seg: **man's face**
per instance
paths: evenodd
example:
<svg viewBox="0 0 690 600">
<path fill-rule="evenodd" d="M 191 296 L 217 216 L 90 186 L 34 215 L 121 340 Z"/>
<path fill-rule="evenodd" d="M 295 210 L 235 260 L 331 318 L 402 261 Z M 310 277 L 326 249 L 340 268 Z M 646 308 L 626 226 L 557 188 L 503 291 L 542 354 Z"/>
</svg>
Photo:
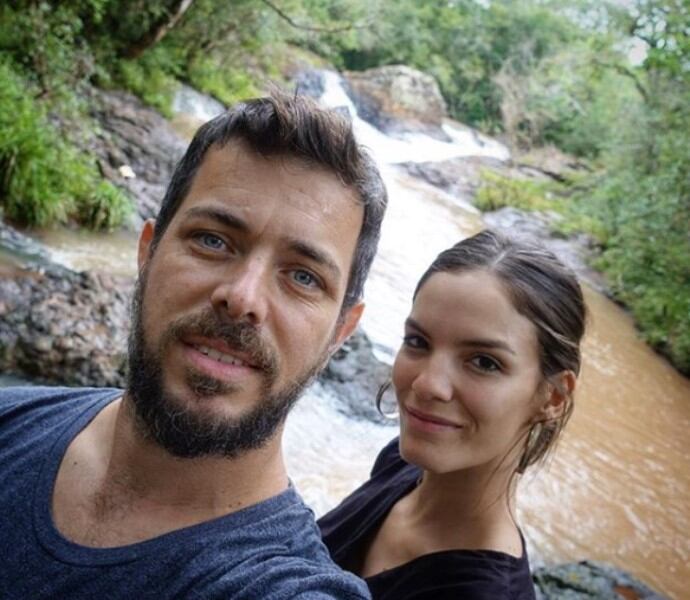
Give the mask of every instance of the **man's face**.
<svg viewBox="0 0 690 600">
<path fill-rule="evenodd" d="M 290 157 L 262 158 L 237 140 L 222 148 L 209 149 L 188 193 L 151 255 L 152 222 L 145 225 L 139 245 L 140 281 L 130 345 L 130 383 L 127 389 L 146 432 L 176 456 L 222 455 L 235 456 L 271 439 L 301 390 L 322 367 L 334 349 L 352 332 L 362 311 L 361 303 L 339 315 L 364 211 L 352 189 L 343 185 L 335 175 Z"/>
</svg>

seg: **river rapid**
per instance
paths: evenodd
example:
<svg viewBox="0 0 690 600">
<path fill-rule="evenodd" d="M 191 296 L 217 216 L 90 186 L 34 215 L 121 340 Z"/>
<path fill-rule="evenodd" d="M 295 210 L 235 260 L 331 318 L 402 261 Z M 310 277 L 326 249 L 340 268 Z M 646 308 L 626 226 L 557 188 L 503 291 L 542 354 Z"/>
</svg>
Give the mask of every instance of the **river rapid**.
<svg viewBox="0 0 690 600">
<path fill-rule="evenodd" d="M 584 345 L 584 363 L 574 413 L 552 462 L 534 474 L 527 473 L 520 485 L 518 511 L 534 565 L 594 558 L 623 568 L 672 599 L 688 598 L 690 551 L 690 470 L 688 434 L 690 427 L 690 383 L 637 338 L 632 321 L 622 309 L 598 293 L 585 289 L 591 319 Z M 438 252 L 483 227 L 481 214 L 465 200 L 450 196 L 404 173 L 395 162 L 440 160 L 456 156 L 490 156 L 503 160 L 509 159 L 508 149 L 463 127 L 449 123 L 445 129 L 452 141 L 447 144 L 418 134 L 402 140 L 388 137 L 360 119 L 339 83 L 337 74 L 326 74 L 323 104 L 344 107 L 353 115 L 357 136 L 371 151 L 381 168 L 391 196 L 379 250 L 365 292 L 364 328 L 384 360 L 391 360 L 400 341 L 415 282 Z M 317 383 L 309 390 L 288 419 L 285 436 L 285 452 L 293 482 L 319 515 L 330 508 L 365 479 L 378 450 L 396 434 L 396 428 L 353 419 L 337 411 L 337 402 Z M 53 250 L 55 259 L 75 268 L 99 268 L 122 274 L 135 273 L 135 237 L 130 233 L 104 235 L 44 232 L 42 239 Z M 194 118 L 195 96 L 186 90 L 179 118 Z M 209 102 L 198 99 L 199 113 L 208 118 Z"/>
</svg>

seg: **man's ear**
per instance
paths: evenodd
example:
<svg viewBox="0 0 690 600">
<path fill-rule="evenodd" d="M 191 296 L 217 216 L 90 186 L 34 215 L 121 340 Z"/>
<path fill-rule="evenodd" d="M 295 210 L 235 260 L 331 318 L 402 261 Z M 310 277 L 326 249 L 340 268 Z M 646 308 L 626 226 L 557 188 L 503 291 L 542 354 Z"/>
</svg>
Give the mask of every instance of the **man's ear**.
<svg viewBox="0 0 690 600">
<path fill-rule="evenodd" d="M 566 370 L 553 377 L 546 384 L 546 394 L 538 413 L 536 421 L 552 421 L 561 417 L 567 408 L 568 404 L 574 393 L 576 386 L 577 379 L 574 371 Z"/>
<path fill-rule="evenodd" d="M 138 270 L 141 271 L 146 264 L 150 256 L 151 244 L 154 236 L 155 220 L 153 219 L 147 219 L 144 223 L 142 230 L 139 237 L 137 258 L 138 264 Z"/>
<path fill-rule="evenodd" d="M 364 303 L 361 301 L 346 310 L 344 314 L 339 318 L 334 337 L 329 349 L 331 354 L 334 352 L 352 335 L 355 330 L 364 310 Z"/>
</svg>

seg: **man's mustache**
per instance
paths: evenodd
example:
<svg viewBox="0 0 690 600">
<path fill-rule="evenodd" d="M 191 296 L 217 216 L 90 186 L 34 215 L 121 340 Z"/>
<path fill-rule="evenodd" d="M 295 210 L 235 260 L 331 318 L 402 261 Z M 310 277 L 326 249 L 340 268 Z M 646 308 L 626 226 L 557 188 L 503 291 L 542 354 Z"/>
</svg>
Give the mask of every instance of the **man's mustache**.
<svg viewBox="0 0 690 600">
<path fill-rule="evenodd" d="M 165 335 L 164 344 L 173 340 L 182 340 L 187 337 L 198 336 L 217 339 L 225 343 L 231 348 L 247 356 L 250 363 L 255 367 L 263 371 L 270 377 L 274 377 L 278 370 L 277 354 L 273 349 L 261 336 L 256 327 L 245 321 L 235 320 L 220 320 L 212 310 L 208 310 L 201 313 L 181 317 L 172 323 Z"/>
</svg>

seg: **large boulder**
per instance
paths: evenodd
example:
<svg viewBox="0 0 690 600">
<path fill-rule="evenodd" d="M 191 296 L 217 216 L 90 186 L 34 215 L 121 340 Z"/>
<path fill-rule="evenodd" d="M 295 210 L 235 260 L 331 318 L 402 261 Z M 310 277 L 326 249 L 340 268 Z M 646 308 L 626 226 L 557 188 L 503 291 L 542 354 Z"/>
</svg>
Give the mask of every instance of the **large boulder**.
<svg viewBox="0 0 690 600">
<path fill-rule="evenodd" d="M 72 385 L 95 386 L 123 386 L 125 382 L 125 362 L 129 321 L 129 309 L 133 283 L 131 279 L 87 272 L 77 273 L 64 269 L 58 272 L 51 269 L 31 269 L 5 266 L 0 274 L 0 371 L 19 374 L 35 380 Z"/>
<path fill-rule="evenodd" d="M 391 366 L 377 359 L 371 342 L 362 329 L 358 329 L 355 333 L 333 356 L 319 378 L 323 386 L 333 392 L 338 401 L 339 410 L 349 416 L 385 424 L 390 424 L 394 422 L 382 416 L 375 408 L 375 398 L 380 387 L 390 379 Z"/>
<path fill-rule="evenodd" d="M 345 75 L 351 96 L 361 118 L 371 123 L 388 134 L 397 134 L 405 132 L 422 132 L 446 140 L 450 140 L 442 129 L 443 120 L 447 115 L 446 105 L 436 81 L 432 76 L 403 65 L 391 65 L 360 72 L 349 72 Z"/>
<path fill-rule="evenodd" d="M 443 161 L 423 162 L 410 162 L 400 163 L 399 166 L 412 176 L 423 180 L 454 196 L 467 201 L 472 199 L 481 183 L 481 173 L 483 169 L 501 169 L 502 161 L 495 158 L 476 156 L 464 156 L 447 159 Z"/>
</svg>

